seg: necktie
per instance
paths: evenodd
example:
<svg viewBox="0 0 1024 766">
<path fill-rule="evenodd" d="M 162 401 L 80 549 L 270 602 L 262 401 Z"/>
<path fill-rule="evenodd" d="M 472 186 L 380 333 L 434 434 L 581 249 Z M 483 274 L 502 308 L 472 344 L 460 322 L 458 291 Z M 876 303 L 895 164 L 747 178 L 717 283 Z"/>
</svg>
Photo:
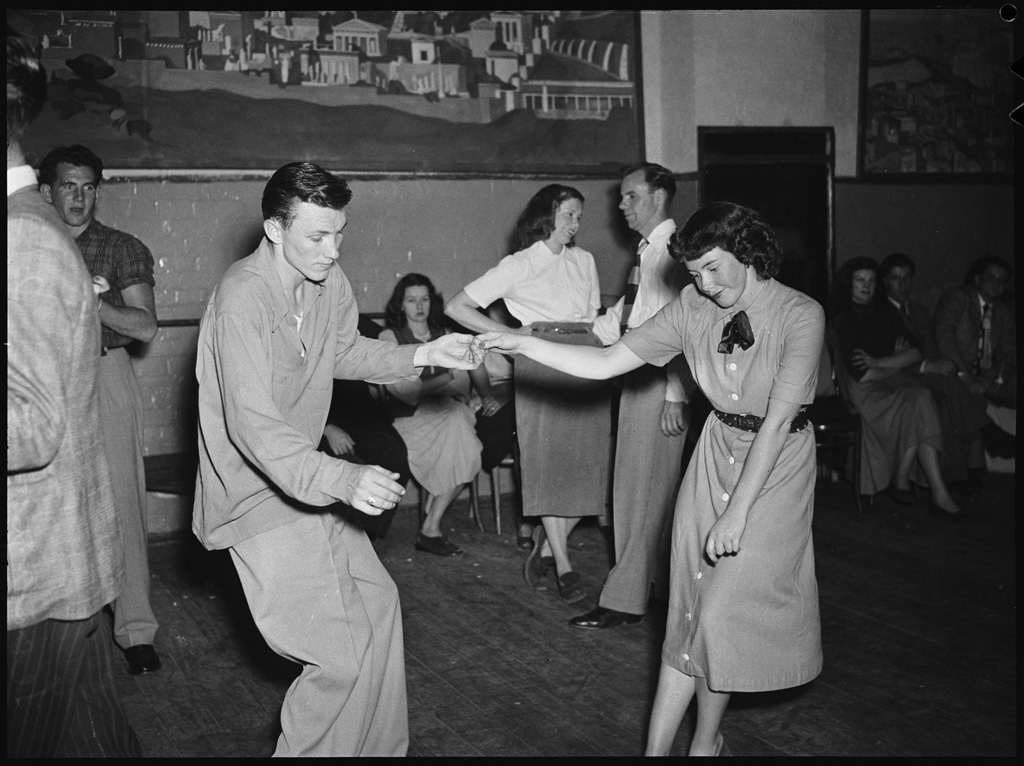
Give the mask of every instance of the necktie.
<svg viewBox="0 0 1024 766">
<path fill-rule="evenodd" d="M 641 254 L 646 247 L 648 243 L 646 239 L 641 239 L 637 251 L 634 264 L 629 274 L 624 295 L 624 301 L 620 325 L 621 334 L 626 334 L 628 321 L 639 290 Z"/>
<path fill-rule="evenodd" d="M 905 302 L 901 304 L 901 310 L 905 318 L 910 319 L 909 302 Z"/>
<path fill-rule="evenodd" d="M 981 372 L 989 370 L 992 365 L 991 330 L 991 304 L 986 304 L 983 309 L 982 320 L 979 328 L 978 343 L 978 352 L 975 364 L 976 372 Z"/>
<path fill-rule="evenodd" d="M 737 344 L 744 350 L 748 349 L 755 342 L 752 329 L 745 311 L 739 311 L 727 322 L 723 330 L 722 338 L 718 347 L 718 352 L 725 354 L 731 354 Z"/>
</svg>

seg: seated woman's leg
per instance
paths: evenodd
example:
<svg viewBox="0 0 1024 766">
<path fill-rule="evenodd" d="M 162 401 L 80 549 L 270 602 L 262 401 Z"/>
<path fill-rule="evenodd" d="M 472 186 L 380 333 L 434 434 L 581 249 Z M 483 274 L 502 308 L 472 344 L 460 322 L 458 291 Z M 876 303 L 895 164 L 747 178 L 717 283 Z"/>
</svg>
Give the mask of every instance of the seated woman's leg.
<svg viewBox="0 0 1024 766">
<path fill-rule="evenodd" d="M 910 490 L 910 480 L 909 476 L 918 452 L 917 445 L 903 452 L 897 465 L 896 476 L 894 482 L 897 489 L 906 490 Z"/>
<path fill-rule="evenodd" d="M 431 494 L 425 512 L 425 517 L 420 530 L 421 534 L 428 537 L 438 537 L 442 535 L 440 528 L 441 520 L 445 512 L 455 499 L 461 488 L 461 485 L 439 494 Z"/>
<path fill-rule="evenodd" d="M 932 503 L 946 513 L 955 514 L 959 513 L 960 509 L 950 494 L 942 477 L 939 462 L 939 453 L 932 445 L 921 444 L 917 452 L 923 470 L 930 486 Z"/>
</svg>

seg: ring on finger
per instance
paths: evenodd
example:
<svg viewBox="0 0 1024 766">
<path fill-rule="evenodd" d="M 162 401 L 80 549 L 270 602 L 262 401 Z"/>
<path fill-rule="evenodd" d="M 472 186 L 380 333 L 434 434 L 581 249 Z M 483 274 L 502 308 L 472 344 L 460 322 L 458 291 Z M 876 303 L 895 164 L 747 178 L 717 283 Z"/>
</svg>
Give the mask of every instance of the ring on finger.
<svg viewBox="0 0 1024 766">
<path fill-rule="evenodd" d="M 375 501 L 373 497 L 374 496 L 368 496 L 366 501 L 369 505 L 374 506 L 376 505 Z"/>
</svg>

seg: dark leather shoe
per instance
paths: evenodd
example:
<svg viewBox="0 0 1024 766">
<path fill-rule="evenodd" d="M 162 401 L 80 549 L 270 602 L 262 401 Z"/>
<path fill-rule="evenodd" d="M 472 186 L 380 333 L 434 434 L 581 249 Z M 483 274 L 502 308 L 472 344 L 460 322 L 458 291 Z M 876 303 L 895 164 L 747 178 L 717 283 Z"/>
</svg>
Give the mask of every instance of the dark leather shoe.
<svg viewBox="0 0 1024 766">
<path fill-rule="evenodd" d="M 152 645 L 135 645 L 123 651 L 128 662 L 128 672 L 133 675 L 139 675 L 151 673 L 158 671 L 162 666 L 162 664 Z"/>
<path fill-rule="evenodd" d="M 575 617 L 569 621 L 572 626 L 583 629 L 596 629 L 601 630 L 615 627 L 622 624 L 634 624 L 641 621 L 643 615 L 624 613 L 599 606 L 585 614 Z"/>
<path fill-rule="evenodd" d="M 888 488 L 888 495 L 897 503 L 903 505 L 914 505 L 916 498 L 914 492 L 910 489 L 902 489 L 893 485 Z"/>
</svg>

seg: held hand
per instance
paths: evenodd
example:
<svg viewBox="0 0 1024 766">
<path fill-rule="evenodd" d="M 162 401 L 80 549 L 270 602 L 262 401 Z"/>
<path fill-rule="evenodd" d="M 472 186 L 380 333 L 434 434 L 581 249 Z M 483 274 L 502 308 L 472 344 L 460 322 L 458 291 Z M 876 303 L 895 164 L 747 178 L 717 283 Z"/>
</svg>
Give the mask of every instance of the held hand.
<svg viewBox="0 0 1024 766">
<path fill-rule="evenodd" d="M 354 441 L 348 433 L 339 427 L 331 424 L 326 424 L 324 432 L 324 437 L 327 442 L 332 455 L 336 457 L 343 457 L 352 453 L 355 445 Z"/>
<path fill-rule="evenodd" d="M 740 542 L 745 526 L 746 520 L 745 515 L 741 515 L 728 509 L 717 521 L 710 531 L 705 550 L 710 560 L 714 563 L 723 555 L 736 554 L 740 551 Z"/>
<path fill-rule="evenodd" d="M 663 405 L 660 424 L 663 434 L 670 437 L 679 436 L 684 434 L 688 425 L 688 415 L 685 404 L 680 402 L 665 401 Z"/>
<path fill-rule="evenodd" d="M 481 414 L 487 417 L 492 416 L 498 412 L 502 405 L 494 396 L 487 396 L 482 398 L 482 405 L 480 410 Z"/>
<path fill-rule="evenodd" d="M 522 335 L 512 331 L 507 332 L 487 332 L 476 336 L 475 341 L 480 349 L 489 351 L 493 350 L 501 353 L 514 354 L 520 353 Z"/>
<path fill-rule="evenodd" d="M 353 493 L 347 504 L 364 513 L 375 516 L 394 507 L 406 491 L 397 481 L 399 474 L 390 472 L 376 465 L 355 466 L 356 474 L 352 483 Z"/>
<path fill-rule="evenodd" d="M 900 335 L 897 339 L 895 345 L 894 353 L 897 354 L 901 353 L 905 351 L 911 347 L 910 340 L 905 336 Z"/>
<path fill-rule="evenodd" d="M 483 356 L 478 347 L 473 336 L 465 334 L 447 334 L 420 347 L 426 353 L 425 366 L 434 366 L 462 370 L 469 370 L 476 369 L 482 361 Z"/>
<path fill-rule="evenodd" d="M 109 291 L 110 287 L 108 280 L 102 276 L 94 275 L 92 279 L 94 293 L 97 297 L 105 292 Z"/>
<path fill-rule="evenodd" d="M 860 349 L 856 349 L 852 355 L 852 362 L 854 367 L 858 369 L 868 370 L 873 368 L 876 363 L 876 359 Z"/>
</svg>

